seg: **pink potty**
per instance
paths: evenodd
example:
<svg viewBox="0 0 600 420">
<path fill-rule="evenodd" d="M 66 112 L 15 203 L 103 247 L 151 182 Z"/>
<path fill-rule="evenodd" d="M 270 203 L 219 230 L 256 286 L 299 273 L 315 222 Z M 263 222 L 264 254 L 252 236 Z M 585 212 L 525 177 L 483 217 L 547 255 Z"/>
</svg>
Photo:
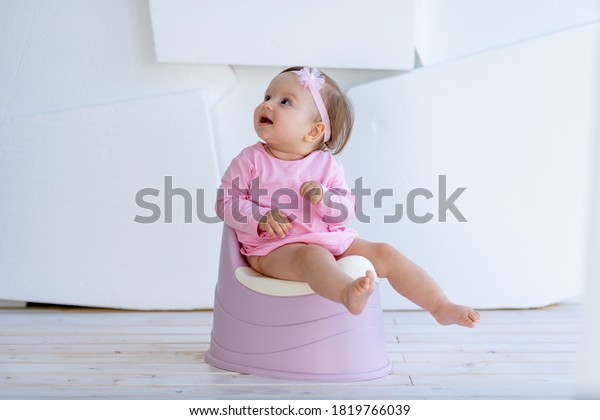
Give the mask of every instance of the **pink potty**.
<svg viewBox="0 0 600 420">
<path fill-rule="evenodd" d="M 239 251 L 240 247 L 233 229 L 224 226 L 221 249 L 219 279 L 216 287 L 213 325 L 210 348 L 206 355 L 206 361 L 213 366 L 227 370 L 282 379 L 328 381 L 356 381 L 374 379 L 390 374 L 392 367 L 386 355 L 382 312 L 380 304 L 378 287 L 370 298 L 366 309 L 358 316 L 351 315 L 343 305 L 332 302 L 312 292 L 306 283 L 292 282 L 265 278 L 251 269 Z M 341 259 L 339 264 L 354 267 L 360 274 L 373 267 L 366 258 L 353 256 Z"/>
</svg>

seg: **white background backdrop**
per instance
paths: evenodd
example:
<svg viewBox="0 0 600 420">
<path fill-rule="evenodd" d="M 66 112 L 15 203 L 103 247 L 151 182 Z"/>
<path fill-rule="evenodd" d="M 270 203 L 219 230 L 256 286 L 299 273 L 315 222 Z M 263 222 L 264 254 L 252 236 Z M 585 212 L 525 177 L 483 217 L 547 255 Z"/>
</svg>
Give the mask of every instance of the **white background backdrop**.
<svg viewBox="0 0 600 420">
<path fill-rule="evenodd" d="M 160 196 L 147 198 L 165 210 L 165 177 L 172 176 L 173 187 L 206 190 L 205 214 L 213 215 L 212 202 L 222 171 L 241 148 L 257 140 L 252 128 L 252 111 L 273 76 L 288 65 L 317 65 L 337 80 L 354 101 L 357 116 L 354 134 L 342 156 L 350 185 L 358 177 L 372 190 L 392 188 L 395 197 L 383 199 L 383 208 L 375 209 L 372 199 L 363 201 L 372 223 L 354 223 L 364 238 L 390 242 L 433 274 L 452 299 L 481 308 L 541 306 L 581 295 L 584 281 L 590 212 L 592 121 L 598 114 L 592 89 L 599 71 L 592 55 L 598 40 L 599 7 L 597 1 L 389 0 L 367 7 L 365 1 L 304 1 L 310 11 L 321 4 L 321 14 L 307 16 L 293 3 L 264 0 L 251 2 L 233 1 L 152 0 L 0 1 L 0 299 L 138 309 L 186 309 L 211 307 L 216 279 L 221 225 L 184 221 L 183 197 L 174 196 L 174 223 L 138 224 L 133 217 L 150 213 L 135 204 L 136 192 L 144 188 L 160 189 Z M 382 223 L 412 188 L 429 188 L 437 198 L 418 201 L 417 213 L 433 212 L 433 221 L 418 225 L 405 218 L 394 224 Z M 437 222 L 438 175 L 447 175 L 448 195 L 461 186 L 467 188 L 456 203 L 468 221 L 460 224 L 449 212 L 447 223 Z M 413 305 L 391 292 L 385 292 L 384 308 L 409 308 Z"/>
</svg>

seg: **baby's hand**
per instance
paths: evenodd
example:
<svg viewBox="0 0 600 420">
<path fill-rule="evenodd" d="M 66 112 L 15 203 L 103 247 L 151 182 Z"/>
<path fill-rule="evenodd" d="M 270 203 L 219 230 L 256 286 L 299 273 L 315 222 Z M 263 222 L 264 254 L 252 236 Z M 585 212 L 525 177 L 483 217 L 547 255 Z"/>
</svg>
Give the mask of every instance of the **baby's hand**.
<svg viewBox="0 0 600 420">
<path fill-rule="evenodd" d="M 286 215 L 282 213 L 277 210 L 271 210 L 263 216 L 259 223 L 258 227 L 258 231 L 259 235 L 264 232 L 269 236 L 274 236 L 276 235 L 283 238 L 289 233 L 289 229 L 291 229 L 291 224 L 288 219 Z"/>
<path fill-rule="evenodd" d="M 322 200 L 323 192 L 320 183 L 313 181 L 310 181 L 303 183 L 300 189 L 300 193 L 303 198 L 309 201 L 314 205 L 318 204 Z"/>
</svg>

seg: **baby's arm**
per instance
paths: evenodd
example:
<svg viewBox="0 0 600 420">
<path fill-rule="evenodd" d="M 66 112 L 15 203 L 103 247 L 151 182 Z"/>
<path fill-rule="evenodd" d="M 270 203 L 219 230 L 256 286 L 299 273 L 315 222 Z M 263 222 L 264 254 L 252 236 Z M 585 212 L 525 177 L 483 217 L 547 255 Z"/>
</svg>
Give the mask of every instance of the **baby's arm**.
<svg viewBox="0 0 600 420">
<path fill-rule="evenodd" d="M 327 185 L 319 184 L 321 188 L 321 198 L 315 203 L 311 201 L 316 207 L 317 211 L 326 223 L 333 226 L 345 224 L 355 216 L 355 198 L 346 182 L 342 165 L 334 161 L 331 177 L 327 181 Z M 311 190 L 316 191 L 314 186 L 305 187 L 305 192 L 308 196 Z M 313 193 L 312 199 L 318 195 Z"/>
<path fill-rule="evenodd" d="M 227 169 L 221 181 L 215 206 L 217 214 L 226 224 L 236 230 L 245 232 L 254 235 L 258 235 L 259 222 L 270 210 L 253 201 L 249 193 L 251 186 L 251 180 L 254 173 L 254 165 L 246 156 L 238 155 L 231 163 Z"/>
</svg>

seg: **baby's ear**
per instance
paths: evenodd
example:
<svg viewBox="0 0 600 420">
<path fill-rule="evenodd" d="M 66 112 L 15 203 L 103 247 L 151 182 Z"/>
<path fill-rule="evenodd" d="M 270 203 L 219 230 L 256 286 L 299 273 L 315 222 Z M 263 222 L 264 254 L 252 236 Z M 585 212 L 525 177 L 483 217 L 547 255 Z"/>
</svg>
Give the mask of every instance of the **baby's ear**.
<svg viewBox="0 0 600 420">
<path fill-rule="evenodd" d="M 316 143 L 320 141 L 320 140 L 323 136 L 325 132 L 326 127 L 324 123 L 322 122 L 316 122 L 311 129 L 305 136 L 305 140 L 310 142 L 312 143 Z"/>
</svg>

